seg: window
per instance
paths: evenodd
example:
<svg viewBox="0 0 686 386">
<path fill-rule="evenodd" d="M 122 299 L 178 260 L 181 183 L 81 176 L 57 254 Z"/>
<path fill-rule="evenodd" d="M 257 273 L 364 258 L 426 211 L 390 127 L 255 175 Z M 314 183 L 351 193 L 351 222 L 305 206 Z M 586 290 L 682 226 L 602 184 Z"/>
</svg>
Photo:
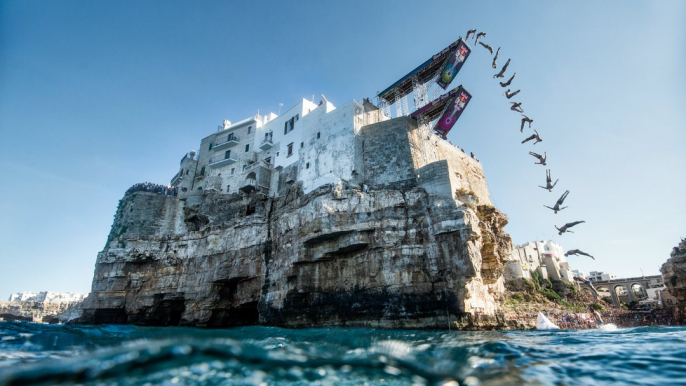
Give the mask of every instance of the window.
<svg viewBox="0 0 686 386">
<path fill-rule="evenodd" d="M 232 168 L 231 171 L 231 173 L 229 174 L 234 175 L 235 169 L 236 168 Z"/>
<path fill-rule="evenodd" d="M 225 153 L 225 158 L 223 159 L 228 159 L 232 158 L 230 156 L 231 154 L 231 150 L 227 150 Z"/>
<path fill-rule="evenodd" d="M 266 164 L 270 164 L 271 162 L 271 157 L 267 157 L 269 158 L 265 158 L 264 161 Z"/>
<path fill-rule="evenodd" d="M 299 119 L 299 114 L 296 114 L 295 117 L 295 121 L 298 121 Z"/>
<path fill-rule="evenodd" d="M 187 176 L 189 174 L 189 170 L 186 170 L 185 173 Z"/>
<path fill-rule="evenodd" d="M 245 147 L 245 152 L 248 152 L 250 147 L 249 143 L 248 145 L 247 143 Z"/>
<path fill-rule="evenodd" d="M 279 155 L 279 152 L 276 152 L 276 157 L 280 156 Z"/>
<path fill-rule="evenodd" d="M 304 146 L 304 142 L 301 142 L 300 147 L 301 148 L 305 147 Z"/>
<path fill-rule="evenodd" d="M 202 190 L 202 186 L 200 186 L 196 189 L 198 190 Z"/>
<path fill-rule="evenodd" d="M 321 133 L 319 132 L 317 132 L 317 139 L 320 139 Z"/>
<path fill-rule="evenodd" d="M 297 115 L 288 120 L 284 123 L 284 134 L 286 134 L 294 129 L 294 123 L 298 120 L 296 119 Z"/>
<path fill-rule="evenodd" d="M 228 192 L 226 193 L 230 192 L 230 185 L 227 185 L 226 191 Z"/>
<path fill-rule="evenodd" d="M 247 167 L 247 165 L 243 165 L 242 169 L 243 173 L 246 169 Z"/>
<path fill-rule="evenodd" d="M 306 162 L 306 169 L 309 169 L 310 165 L 309 161 L 307 164 Z"/>
<path fill-rule="evenodd" d="M 287 145 L 287 149 L 288 149 L 287 153 L 287 157 L 289 157 L 293 155 L 293 143 L 291 143 Z"/>
<path fill-rule="evenodd" d="M 201 169 L 200 174 L 202 176 L 206 175 L 205 174 L 205 167 L 204 165 Z"/>
<path fill-rule="evenodd" d="M 211 141 L 209 145 L 209 150 L 212 150 L 213 144 Z"/>
<path fill-rule="evenodd" d="M 247 134 L 250 134 L 251 132 L 251 130 L 252 126 L 249 126 L 248 129 Z"/>
</svg>

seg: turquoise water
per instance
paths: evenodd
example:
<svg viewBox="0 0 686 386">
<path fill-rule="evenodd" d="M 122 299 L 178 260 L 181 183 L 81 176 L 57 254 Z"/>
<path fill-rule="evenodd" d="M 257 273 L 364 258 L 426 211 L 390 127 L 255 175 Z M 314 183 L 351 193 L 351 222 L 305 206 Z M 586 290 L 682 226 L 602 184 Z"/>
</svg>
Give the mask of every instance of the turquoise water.
<svg viewBox="0 0 686 386">
<path fill-rule="evenodd" d="M 549 332 L 529 331 L 501 332 L 399 331 L 341 328 L 294 330 L 266 327 L 249 327 L 219 330 L 122 326 L 93 326 L 47 325 L 18 322 L 0 322 L 0 385 L 301 385 L 518 385 L 686 385 L 686 327 L 643 327 L 604 332 L 594 330 Z"/>
</svg>

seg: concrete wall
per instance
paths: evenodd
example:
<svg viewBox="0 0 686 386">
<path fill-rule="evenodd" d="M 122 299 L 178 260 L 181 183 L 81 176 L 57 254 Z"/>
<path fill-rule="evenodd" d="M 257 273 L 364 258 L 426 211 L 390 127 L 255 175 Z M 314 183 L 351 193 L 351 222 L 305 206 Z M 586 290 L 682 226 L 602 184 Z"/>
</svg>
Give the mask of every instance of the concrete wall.
<svg viewBox="0 0 686 386">
<path fill-rule="evenodd" d="M 404 117 L 362 127 L 363 140 L 364 179 L 368 184 L 382 186 L 399 181 L 410 180 L 415 180 L 415 168 L 407 132 L 412 122 L 410 118 Z"/>
<path fill-rule="evenodd" d="M 408 117 L 402 117 L 366 126 L 362 130 L 364 137 L 364 157 L 365 179 L 371 185 L 387 185 L 395 182 L 415 179 L 424 187 L 441 196 L 453 197 L 458 188 L 473 192 L 480 204 L 492 205 L 490 195 L 481 164 L 464 153 L 456 147 L 434 134 L 425 126 L 418 127 L 415 121 Z"/>
<path fill-rule="evenodd" d="M 441 160 L 446 160 L 450 170 L 449 176 L 452 192 L 461 189 L 474 192 L 479 200 L 479 204 L 492 205 L 492 202 L 481 164 L 452 144 L 436 135 L 426 126 L 418 126 L 413 120 L 408 123 L 409 128 L 408 135 L 413 163 L 417 169 L 434 162 Z"/>
<path fill-rule="evenodd" d="M 318 108 L 300 120 L 301 142 L 297 143 L 298 161 L 298 179 L 303 182 L 303 189 L 306 194 L 314 189 L 325 184 L 336 184 L 342 181 L 351 181 L 361 174 L 360 166 L 356 165 L 356 142 L 355 138 L 357 131 L 354 123 L 356 106 L 361 113 L 361 108 L 354 100 L 334 110 Z"/>
</svg>

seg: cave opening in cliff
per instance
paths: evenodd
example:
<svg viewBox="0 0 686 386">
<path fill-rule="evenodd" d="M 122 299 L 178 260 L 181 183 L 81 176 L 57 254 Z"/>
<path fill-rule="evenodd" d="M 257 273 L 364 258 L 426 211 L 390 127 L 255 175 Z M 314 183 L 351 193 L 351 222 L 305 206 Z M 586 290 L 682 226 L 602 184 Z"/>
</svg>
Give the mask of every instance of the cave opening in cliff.
<svg viewBox="0 0 686 386">
<path fill-rule="evenodd" d="M 176 326 L 180 324 L 182 315 L 185 310 L 185 302 L 183 298 L 165 298 L 165 294 L 156 294 L 154 297 L 152 309 L 150 311 L 150 315 L 144 318 L 151 320 L 153 325 Z"/>
<path fill-rule="evenodd" d="M 229 279 L 216 281 L 213 283 L 212 290 L 216 295 L 216 302 L 210 318 L 207 323 L 207 327 L 222 327 L 248 325 L 253 325 L 258 324 L 259 320 L 258 303 L 257 299 L 246 298 L 237 293 L 250 287 L 251 280 L 246 277 L 235 277 Z"/>
</svg>

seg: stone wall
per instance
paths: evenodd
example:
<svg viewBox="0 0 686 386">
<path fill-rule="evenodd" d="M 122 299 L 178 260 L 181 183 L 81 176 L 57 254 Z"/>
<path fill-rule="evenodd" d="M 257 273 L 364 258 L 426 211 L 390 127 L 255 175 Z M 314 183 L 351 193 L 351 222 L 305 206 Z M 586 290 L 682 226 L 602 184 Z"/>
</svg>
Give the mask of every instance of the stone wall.
<svg viewBox="0 0 686 386">
<path fill-rule="evenodd" d="M 437 136 L 426 126 L 417 126 L 416 121 L 408 117 L 402 117 L 366 126 L 362 129 L 364 143 L 363 147 L 365 182 L 381 187 L 400 181 L 409 181 L 413 180 L 434 194 L 453 196 L 458 190 L 471 193 L 479 204 L 492 205 L 492 202 L 481 164 L 445 140 Z"/>
<path fill-rule="evenodd" d="M 408 139 L 408 126 L 412 122 L 410 118 L 404 117 L 370 125 L 363 127 L 363 152 L 365 181 L 376 186 L 382 187 L 387 184 L 399 181 L 415 179 L 415 166 L 411 154 L 410 143 Z"/>
</svg>

